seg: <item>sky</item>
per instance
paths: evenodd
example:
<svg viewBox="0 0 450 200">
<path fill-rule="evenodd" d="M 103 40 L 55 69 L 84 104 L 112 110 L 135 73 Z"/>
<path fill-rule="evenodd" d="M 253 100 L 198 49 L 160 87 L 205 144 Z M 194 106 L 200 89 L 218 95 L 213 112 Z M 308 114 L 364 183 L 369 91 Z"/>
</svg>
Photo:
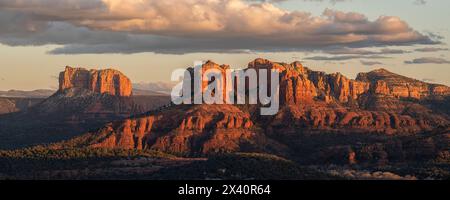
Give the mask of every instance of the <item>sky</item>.
<svg viewBox="0 0 450 200">
<path fill-rule="evenodd" d="M 92 69 L 112 68 L 120 70 L 134 82 L 169 82 L 173 69 L 190 67 L 196 60 L 212 60 L 220 64 L 229 64 L 235 68 L 247 67 L 247 63 L 259 57 L 281 62 L 300 61 L 309 68 L 330 73 L 339 72 L 353 79 L 358 73 L 384 68 L 396 73 L 429 82 L 450 85 L 450 38 L 450 11 L 450 1 L 446 0 L 258 0 L 61 0 L 0 0 L 0 90 L 17 89 L 21 90 L 50 89 L 57 88 L 57 76 L 66 66 L 81 67 Z"/>
</svg>

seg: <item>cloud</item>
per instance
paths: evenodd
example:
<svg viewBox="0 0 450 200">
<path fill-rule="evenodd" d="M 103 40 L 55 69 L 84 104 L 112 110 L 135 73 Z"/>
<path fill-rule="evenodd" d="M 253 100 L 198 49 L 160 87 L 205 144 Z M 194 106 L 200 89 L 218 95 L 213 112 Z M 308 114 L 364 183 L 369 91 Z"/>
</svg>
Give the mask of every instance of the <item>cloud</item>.
<svg viewBox="0 0 450 200">
<path fill-rule="evenodd" d="M 433 40 L 435 40 L 439 41 L 445 39 L 445 37 L 438 33 L 434 33 L 429 31 L 425 31 L 425 34 L 430 38 Z"/>
<path fill-rule="evenodd" d="M 301 1 L 308 2 L 328 2 L 332 4 L 335 4 L 341 2 L 350 1 L 352 0 L 303 0 Z M 253 2 L 261 2 L 278 3 L 288 1 L 290 0 L 248 0 L 246 1 Z"/>
<path fill-rule="evenodd" d="M 323 53 L 337 55 L 377 55 L 396 54 L 400 54 L 409 53 L 409 51 L 402 50 L 398 49 L 391 49 L 385 48 L 378 51 L 374 51 L 358 48 L 347 48 L 343 47 L 345 48 L 336 48 L 326 49 L 322 51 Z"/>
<path fill-rule="evenodd" d="M 428 3 L 424 0 L 415 0 L 414 3 L 416 5 L 424 5 Z"/>
<path fill-rule="evenodd" d="M 367 59 L 382 59 L 389 58 L 389 57 L 374 55 L 370 56 L 354 55 L 351 55 L 347 56 L 333 56 L 329 57 L 325 56 L 316 56 L 303 58 L 306 60 L 327 61 L 338 61 L 356 59 L 362 59 L 360 58 Z"/>
<path fill-rule="evenodd" d="M 288 51 L 306 51 L 331 47 L 372 47 L 398 45 L 429 44 L 441 43 L 434 36 L 420 33 L 409 26 L 406 22 L 395 16 L 381 16 L 371 21 L 364 14 L 326 9 L 321 16 L 314 16 L 310 13 L 299 11 L 288 11 L 268 2 L 258 3 L 241 0 L 192 0 L 188 1 L 168 0 L 62 0 L 58 1 L 48 0 L 1 0 L 0 5 L 0 42 L 9 45 L 35 45 L 58 44 L 63 46 L 49 52 L 57 54 L 106 53 L 130 53 L 145 52 L 168 53 L 213 52 L 240 52 L 265 51 L 269 52 Z"/>
<path fill-rule="evenodd" d="M 450 61 L 442 58 L 428 57 L 424 57 L 422 58 L 418 58 L 411 61 L 406 61 L 403 63 L 408 64 L 450 64 Z"/>
<path fill-rule="evenodd" d="M 436 79 L 430 78 L 425 78 L 423 79 L 422 80 L 422 81 L 427 82 L 432 82 L 430 83 L 436 82 Z"/>
<path fill-rule="evenodd" d="M 369 66 L 376 65 L 383 65 L 383 63 L 376 61 L 367 61 L 361 60 L 361 62 L 360 60 L 361 64 Z"/>
<path fill-rule="evenodd" d="M 249 2 L 257 2 L 264 3 L 262 2 L 274 3 L 278 3 L 287 1 L 289 0 L 246 0 Z"/>
<path fill-rule="evenodd" d="M 444 48 L 430 47 L 427 47 L 423 48 L 415 49 L 415 51 L 420 52 L 430 52 L 445 51 L 449 51 L 449 49 L 448 48 Z"/>
</svg>

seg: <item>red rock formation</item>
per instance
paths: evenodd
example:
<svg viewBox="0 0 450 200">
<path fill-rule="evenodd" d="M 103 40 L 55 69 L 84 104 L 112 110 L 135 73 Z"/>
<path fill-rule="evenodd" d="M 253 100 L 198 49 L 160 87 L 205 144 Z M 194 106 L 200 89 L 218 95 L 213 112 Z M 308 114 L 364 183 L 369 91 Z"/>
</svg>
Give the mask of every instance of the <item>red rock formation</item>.
<svg viewBox="0 0 450 200">
<path fill-rule="evenodd" d="M 226 86 L 227 77 L 226 70 L 228 70 L 231 68 L 227 65 L 219 65 L 211 61 L 207 61 L 202 67 L 202 74 L 205 76 L 209 76 L 209 74 L 207 72 L 213 73 L 211 74 L 217 73 L 217 72 L 221 74 L 221 78 L 223 79 L 217 80 L 216 81 L 218 85 L 218 87 L 222 86 L 222 95 L 225 99 L 227 93 Z M 208 85 L 213 81 L 210 81 L 206 79 L 202 79 L 202 92 L 204 92 L 208 89 Z M 215 76 L 214 79 L 212 80 L 215 80 Z"/>
<path fill-rule="evenodd" d="M 381 80 L 377 80 L 376 83 L 371 86 L 371 93 L 378 95 L 390 95 L 391 93 L 389 88 L 386 82 Z"/>
<path fill-rule="evenodd" d="M 312 82 L 303 74 L 297 74 L 296 76 L 292 76 L 291 72 L 284 72 L 280 81 L 280 102 L 286 104 L 304 104 L 313 102 L 314 98 L 317 96 L 317 92 L 316 88 Z"/>
<path fill-rule="evenodd" d="M 213 88 L 208 88 L 209 86 L 217 88 L 218 87 L 222 89 L 222 100 L 225 100 L 228 92 L 226 87 L 227 77 L 226 71 L 231 68 L 227 65 L 219 65 L 211 61 L 207 61 L 201 66 L 201 70 L 197 72 L 194 68 L 190 68 L 186 69 L 190 72 L 191 79 L 185 79 L 184 85 L 190 84 L 191 89 L 192 101 L 194 101 L 194 95 L 202 95 L 207 92 L 213 97 L 217 97 L 216 90 L 210 91 L 207 90 Z M 195 83 L 194 78 L 197 76 L 202 76 L 200 88 L 195 89 Z M 211 84 L 215 81 L 215 85 Z M 201 92 L 199 94 L 195 92 Z M 217 75 L 220 74 L 220 76 Z"/>
<path fill-rule="evenodd" d="M 254 61 L 248 64 L 248 68 L 252 69 L 256 69 L 257 73 L 261 69 L 269 70 L 268 71 L 270 74 L 270 70 L 277 70 L 280 74 L 280 102 L 283 104 L 292 104 L 311 103 L 317 95 L 317 90 L 313 83 L 309 80 L 307 74 L 306 75 L 307 70 L 300 62 L 296 62 L 289 64 L 272 62 L 265 59 L 259 58 Z M 266 87 L 270 88 L 271 82 L 269 74 L 268 76 L 268 86 Z"/>
<path fill-rule="evenodd" d="M 292 66 L 285 63 L 279 63 L 270 61 L 266 59 L 258 58 L 248 64 L 248 68 L 252 68 L 257 70 L 261 69 L 272 70 L 272 69 L 277 70 L 280 72 L 284 71 L 288 69 L 293 69 L 293 67 Z M 303 68 L 303 67 L 300 63 L 296 62 L 295 64 L 296 67 Z"/>
<path fill-rule="evenodd" d="M 316 130 L 324 132 L 348 132 L 371 133 L 400 134 L 415 133 L 426 130 L 431 130 L 436 127 L 448 125 L 448 119 L 441 116 L 432 116 L 425 113 L 421 114 L 417 113 L 414 115 L 423 115 L 416 118 L 410 115 L 393 112 L 379 111 L 369 111 L 355 110 L 347 108 L 335 108 L 324 105 L 315 105 L 314 107 L 308 106 L 290 106 L 285 108 L 278 113 L 270 125 L 274 130 L 280 128 L 284 131 L 290 132 L 299 129 Z"/>
<path fill-rule="evenodd" d="M 166 112 L 138 118 L 128 119 L 121 122 L 109 124 L 95 134 L 95 140 L 89 137 L 85 137 L 91 147 L 138 149 L 149 148 L 169 152 L 187 153 L 194 152 L 199 152 L 206 153 L 215 152 L 238 151 L 242 143 L 257 138 L 258 134 L 252 131 L 253 124 L 248 113 L 243 112 L 237 108 L 231 105 L 200 105 L 189 108 L 180 110 L 169 110 Z"/>
<path fill-rule="evenodd" d="M 326 74 L 323 72 L 310 71 L 309 76 L 319 90 L 320 90 L 321 98 L 327 102 L 332 102 L 330 101 L 335 100 L 342 103 L 346 103 L 350 101 L 358 99 L 360 95 L 366 93 L 369 89 L 369 83 L 359 81 L 351 80 L 339 73 L 330 74 Z"/>
<path fill-rule="evenodd" d="M 150 148 L 169 152 L 192 153 L 205 153 L 225 151 L 240 151 L 249 144 L 254 148 L 264 149 L 269 137 L 284 136 L 291 134 L 297 135 L 315 133 L 346 133 L 369 134 L 373 133 L 390 135 L 399 134 L 414 134 L 450 125 L 449 116 L 434 110 L 424 103 L 402 99 L 402 97 L 415 98 L 419 100 L 431 97 L 449 95 L 449 88 L 445 86 L 429 84 L 394 74 L 385 70 L 376 70 L 372 72 L 359 74 L 357 80 L 352 80 L 339 73 L 329 74 L 322 72 L 313 71 L 296 62 L 290 64 L 273 62 L 263 59 L 257 59 L 249 63 L 249 67 L 257 70 L 266 69 L 274 69 L 280 71 L 280 94 L 281 110 L 273 117 L 261 117 L 254 110 L 258 105 L 251 106 L 217 105 L 184 105 L 170 108 L 161 113 L 151 114 L 110 124 L 93 135 L 99 135 L 94 139 L 86 140 L 89 145 L 93 147 L 126 148 Z M 203 65 L 203 70 L 210 69 L 217 69 L 222 73 L 230 67 L 226 65 L 219 65 L 210 61 Z M 357 162 L 358 153 L 347 151 L 343 155 L 351 165 Z M 277 146 L 272 149 L 284 149 L 283 144 Z M 83 79 L 75 79 L 77 83 L 84 83 Z M 203 82 L 204 89 L 209 82 Z"/>
<path fill-rule="evenodd" d="M 66 67 L 65 71 L 60 73 L 59 80 L 59 90 L 62 91 L 74 88 L 79 89 L 83 89 L 102 94 L 108 94 L 116 96 L 131 96 L 132 92 L 132 85 L 130 80 L 124 75 L 120 72 L 115 70 L 110 69 L 102 70 L 87 70 L 82 68 L 78 68 Z"/>
<path fill-rule="evenodd" d="M 388 88 L 384 87 L 382 92 L 386 95 L 391 95 L 398 98 L 412 98 L 416 99 L 433 98 L 437 96 L 446 96 L 450 95 L 450 88 L 446 86 L 434 84 L 430 84 L 410 78 L 395 74 L 384 69 L 379 69 L 366 73 L 362 73 L 358 74 L 356 80 L 367 82 L 378 85 L 378 81 L 382 80 Z"/>
<path fill-rule="evenodd" d="M 170 96 L 131 96 L 131 81 L 121 73 L 115 70 L 88 70 L 67 67 L 65 71 L 60 73 L 60 89 L 54 94 L 45 99 L 31 98 L 33 99 L 15 98 L 0 99 L 0 149 L 11 148 L 21 148 L 39 144 L 47 144 L 71 139 L 76 136 L 83 135 L 89 130 L 96 129 L 111 121 L 123 120 L 135 115 L 170 104 Z M 141 142 L 134 142 L 126 133 L 121 137 L 109 137 L 102 142 L 108 147 L 128 147 L 135 143 L 137 148 L 141 148 Z M 10 94 L 34 94 L 41 93 L 41 91 L 26 92 L 16 91 L 9 91 Z M 121 132 L 128 133 L 129 129 L 123 128 Z"/>
</svg>

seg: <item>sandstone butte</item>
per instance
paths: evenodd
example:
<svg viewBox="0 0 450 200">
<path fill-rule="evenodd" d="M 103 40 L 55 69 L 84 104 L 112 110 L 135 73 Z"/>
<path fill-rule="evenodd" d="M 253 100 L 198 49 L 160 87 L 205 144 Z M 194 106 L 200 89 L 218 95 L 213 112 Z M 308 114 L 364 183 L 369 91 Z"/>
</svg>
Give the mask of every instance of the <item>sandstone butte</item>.
<svg viewBox="0 0 450 200">
<path fill-rule="evenodd" d="M 438 112 L 420 102 L 428 100 L 438 100 L 450 96 L 450 89 L 446 86 L 426 83 L 389 72 L 383 69 L 359 74 L 355 80 L 350 79 L 339 73 L 328 74 L 308 69 L 299 62 L 289 64 L 273 62 L 265 59 L 256 59 L 248 64 L 248 68 L 261 69 L 276 69 L 281 72 L 280 87 L 281 109 L 277 115 L 270 117 L 263 117 L 250 106 L 220 105 L 187 105 L 173 106 L 162 111 L 149 112 L 126 120 L 109 123 L 99 130 L 84 135 L 73 140 L 71 145 L 97 147 L 135 149 L 153 149 L 170 152 L 185 153 L 200 153 L 259 150 L 269 148 L 275 151 L 286 147 L 279 144 L 282 135 L 324 133 L 346 133 L 369 134 L 373 133 L 390 135 L 399 134 L 414 134 L 440 127 L 450 125 L 448 113 Z M 62 88 L 66 87 L 64 78 L 68 75 L 70 81 L 69 86 L 74 84 L 99 90 L 97 85 L 89 79 L 73 78 L 73 72 L 70 68 L 63 73 Z M 203 65 L 203 69 L 211 68 L 226 70 L 229 66 L 216 64 L 210 61 Z M 87 73 L 99 76 L 97 71 Z"/>
<path fill-rule="evenodd" d="M 132 91 L 132 85 L 130 79 L 120 72 L 112 69 L 100 70 L 88 70 L 81 68 L 66 67 L 64 71 L 60 73 L 59 82 L 60 83 L 59 90 L 45 99 L 40 99 L 0 98 L 0 113 L 9 113 L 0 116 L 0 138 L 8 138 L 0 142 L 0 148 L 20 148 L 38 144 L 45 144 L 67 140 L 91 130 L 101 127 L 106 123 L 113 121 L 122 120 L 134 115 L 139 114 L 166 105 L 170 103 L 170 97 L 166 96 L 133 96 Z"/>
<path fill-rule="evenodd" d="M 94 93 L 105 94 L 116 96 L 128 97 L 132 95 L 132 85 L 130 79 L 117 70 L 110 69 L 98 70 L 88 70 L 81 68 L 74 68 L 67 66 L 64 71 L 60 73 L 59 78 L 59 91 L 63 91 L 69 89 L 83 89 L 94 92 Z"/>
</svg>

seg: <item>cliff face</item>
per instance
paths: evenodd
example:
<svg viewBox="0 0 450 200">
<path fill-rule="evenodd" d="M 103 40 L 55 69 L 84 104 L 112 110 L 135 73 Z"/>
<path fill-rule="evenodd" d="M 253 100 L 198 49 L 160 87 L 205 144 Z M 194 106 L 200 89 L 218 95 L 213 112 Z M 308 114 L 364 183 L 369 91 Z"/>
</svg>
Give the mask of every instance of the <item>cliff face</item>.
<svg viewBox="0 0 450 200">
<path fill-rule="evenodd" d="M 341 74 L 339 73 L 330 74 L 326 74 L 322 72 L 311 71 L 308 73 L 310 78 L 318 88 L 320 91 L 320 98 L 327 102 L 331 102 L 334 100 L 343 103 L 347 103 L 356 100 L 363 94 L 369 91 L 369 83 L 349 79 Z"/>
<path fill-rule="evenodd" d="M 369 90 L 369 83 L 349 79 L 339 73 L 331 74 L 326 74 L 323 72 L 312 71 L 305 67 L 300 62 L 296 62 L 289 64 L 272 62 L 265 59 L 257 59 L 254 61 L 249 63 L 248 68 L 259 69 L 277 70 L 281 73 L 280 82 L 280 92 L 281 102 L 288 105 L 310 103 L 314 100 L 323 100 L 327 102 L 337 101 L 342 103 L 346 103 L 358 99 L 359 96 Z"/>
<path fill-rule="evenodd" d="M 126 97 L 131 96 L 132 92 L 132 85 L 130 80 L 124 75 L 120 72 L 112 69 L 100 70 L 87 70 L 82 68 L 78 68 L 66 67 L 65 71 L 60 73 L 59 80 L 59 91 L 76 88 L 77 89 L 83 89 L 91 91 L 95 93 L 104 94 L 109 94 L 115 96 L 122 96 Z"/>
</svg>

